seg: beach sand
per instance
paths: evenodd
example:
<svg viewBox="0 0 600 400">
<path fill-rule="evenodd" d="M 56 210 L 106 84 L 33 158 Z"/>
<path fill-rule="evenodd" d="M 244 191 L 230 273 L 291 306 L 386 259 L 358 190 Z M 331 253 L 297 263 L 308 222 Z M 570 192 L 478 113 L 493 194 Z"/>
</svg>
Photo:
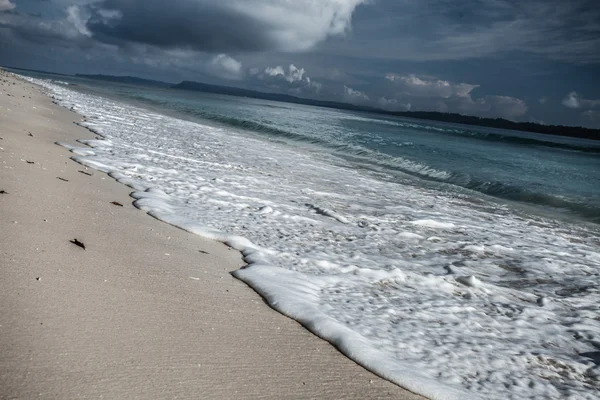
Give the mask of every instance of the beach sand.
<svg viewBox="0 0 600 400">
<path fill-rule="evenodd" d="M 95 138 L 92 133 L 72 123 L 82 117 L 51 102 L 39 88 L 0 70 L 0 192 L 0 282 L 0 398 L 213 398 L 422 399 L 360 367 L 294 321 L 270 309 L 256 293 L 229 274 L 244 265 L 239 253 L 220 243 L 206 240 L 154 219 L 132 206 L 131 189 L 114 181 L 105 174 L 84 167 L 70 160 L 71 153 L 53 143 Z M 85 245 L 84 249 L 70 242 L 76 239 Z"/>
</svg>

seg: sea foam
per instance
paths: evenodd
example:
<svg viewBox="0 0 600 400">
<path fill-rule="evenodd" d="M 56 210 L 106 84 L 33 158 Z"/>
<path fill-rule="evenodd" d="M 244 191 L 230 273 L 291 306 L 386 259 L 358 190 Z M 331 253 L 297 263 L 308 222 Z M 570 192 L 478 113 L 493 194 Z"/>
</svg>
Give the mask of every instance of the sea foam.
<svg viewBox="0 0 600 400">
<path fill-rule="evenodd" d="M 104 138 L 85 142 L 86 147 L 70 147 L 77 162 L 103 171 L 134 189 L 135 205 L 157 218 L 240 250 L 249 266 L 233 273 L 253 287 L 274 307 L 338 347 L 344 354 L 391 381 L 433 399 L 545 399 L 549 398 L 600 399 L 599 370 L 600 338 L 599 243 L 597 230 L 519 214 L 501 205 L 491 203 L 478 206 L 471 199 L 410 185 L 401 185 L 354 168 L 326 151 L 310 151 L 262 139 L 246 132 L 181 120 L 115 101 L 81 93 L 44 81 L 32 80 L 46 87 L 61 105 L 71 107 L 88 119 L 83 124 Z"/>
</svg>

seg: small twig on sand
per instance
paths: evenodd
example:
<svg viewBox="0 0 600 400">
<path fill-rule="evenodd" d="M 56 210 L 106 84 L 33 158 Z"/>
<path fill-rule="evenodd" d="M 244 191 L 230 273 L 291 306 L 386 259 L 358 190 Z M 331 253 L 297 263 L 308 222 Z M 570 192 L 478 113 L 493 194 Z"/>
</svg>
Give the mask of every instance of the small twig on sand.
<svg viewBox="0 0 600 400">
<path fill-rule="evenodd" d="M 57 177 L 57 179 L 67 182 L 68 182 L 70 181 L 66 179 L 61 177 Z"/>
<path fill-rule="evenodd" d="M 82 170 L 78 170 L 78 172 L 79 172 L 86 175 L 91 176 L 94 174 L 90 173 L 89 173 Z"/>
<path fill-rule="evenodd" d="M 86 249 L 85 244 L 81 242 L 77 239 L 73 239 L 75 240 L 71 240 L 70 242 L 84 249 L 84 250 Z"/>
</svg>

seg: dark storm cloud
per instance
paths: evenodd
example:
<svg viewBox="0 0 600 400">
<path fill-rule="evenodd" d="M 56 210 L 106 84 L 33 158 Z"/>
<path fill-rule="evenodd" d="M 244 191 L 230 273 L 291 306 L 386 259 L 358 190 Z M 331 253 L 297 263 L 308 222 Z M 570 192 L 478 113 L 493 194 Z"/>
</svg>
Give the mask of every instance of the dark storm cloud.
<svg viewBox="0 0 600 400">
<path fill-rule="evenodd" d="M 4 28 L 5 32 L 0 38 L 0 42 L 6 42 L 7 49 L 10 45 L 20 45 L 15 40 L 21 39 L 33 44 L 50 46 L 71 47 L 89 47 L 93 44 L 85 27 L 80 18 L 77 7 L 72 6 L 65 10 L 65 14 L 63 19 L 50 20 L 45 19 L 39 14 L 11 11 L 0 16 L 0 28 Z"/>
<path fill-rule="evenodd" d="M 526 1 L 506 0 L 423 0 L 419 1 L 403 0 L 380 0 L 371 7 L 364 7 L 353 21 L 353 42 L 332 41 L 326 50 L 351 55 L 358 45 L 363 49 L 362 56 L 418 61 L 427 60 L 451 60 L 503 56 L 511 52 L 515 52 L 578 63 L 600 63 L 600 8 L 597 0 L 530 0 Z"/>
<path fill-rule="evenodd" d="M 472 51 L 476 53 L 488 51 L 492 52 L 516 50 L 539 54 L 555 59 L 579 62 L 600 62 L 600 9 L 596 0 L 546 0 L 522 1 L 506 0 L 502 1 L 490 0 L 470 0 L 457 10 L 447 5 L 445 11 L 449 21 L 453 21 L 458 25 L 450 26 L 449 35 L 439 41 L 440 45 L 447 46 L 461 53 Z M 471 10 L 483 10 L 478 13 Z M 485 7 L 475 7 L 480 4 Z M 463 25 L 460 21 L 468 23 Z"/>
<path fill-rule="evenodd" d="M 365 0 L 311 0 L 302 2 L 287 0 L 259 0 L 250 2 L 243 0 L 227 0 L 216 2 L 209 0 L 181 0 L 175 3 L 163 0 L 102 0 L 91 7 L 92 13 L 87 25 L 97 39 L 111 43 L 118 43 L 122 41 L 147 44 L 165 48 L 184 48 L 210 52 L 253 51 L 278 50 L 289 51 L 302 51 L 310 48 L 328 36 L 344 33 L 349 27 L 353 10 Z"/>
<path fill-rule="evenodd" d="M 333 54 L 379 60 L 388 59 L 418 61 L 462 60 L 475 58 L 506 57 L 510 53 L 518 52 L 523 57 L 539 57 L 576 63 L 600 63 L 600 8 L 595 0 L 531 0 L 526 2 L 511 0 L 352 0 L 179 0 L 175 2 L 162 0 L 4 0 L 5 4 L 17 5 L 17 9 L 27 8 L 31 12 L 43 10 L 55 17 L 70 5 L 78 4 L 86 18 L 81 21 L 98 41 L 123 46 L 133 43 L 172 49 L 176 48 L 221 53 L 264 51 L 306 51 L 325 41 L 321 51 Z M 33 29 L 32 34 L 44 34 L 38 29 Z"/>
<path fill-rule="evenodd" d="M 169 48 L 189 48 L 214 52 L 243 50 L 252 51 L 268 49 L 276 45 L 272 39 L 257 21 L 234 11 L 208 7 L 202 3 L 186 1 L 175 7 L 164 1 L 128 1 L 124 2 L 109 0 L 94 8 L 88 27 L 98 40 L 113 43 L 124 41 L 142 43 Z M 110 10 L 115 13 L 111 16 L 106 10 Z"/>
</svg>

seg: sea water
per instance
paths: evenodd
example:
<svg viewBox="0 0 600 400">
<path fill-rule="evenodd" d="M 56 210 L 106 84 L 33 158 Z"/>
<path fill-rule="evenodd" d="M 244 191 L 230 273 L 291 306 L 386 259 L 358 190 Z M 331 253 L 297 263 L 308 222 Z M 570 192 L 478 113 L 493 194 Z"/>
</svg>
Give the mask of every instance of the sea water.
<svg viewBox="0 0 600 400">
<path fill-rule="evenodd" d="M 405 119 L 242 98 L 76 80 L 58 82 L 36 79 L 60 105 L 71 107 L 86 119 L 81 124 L 99 135 L 97 140 L 81 140 L 82 146 L 69 146 L 76 162 L 104 171 L 134 189 L 135 205 L 155 217 L 195 233 L 224 242 L 242 252 L 249 266 L 233 273 L 260 293 L 272 306 L 338 347 L 344 354 L 378 374 L 413 391 L 435 399 L 600 399 L 600 228 L 600 145 L 590 141 Z"/>
</svg>

